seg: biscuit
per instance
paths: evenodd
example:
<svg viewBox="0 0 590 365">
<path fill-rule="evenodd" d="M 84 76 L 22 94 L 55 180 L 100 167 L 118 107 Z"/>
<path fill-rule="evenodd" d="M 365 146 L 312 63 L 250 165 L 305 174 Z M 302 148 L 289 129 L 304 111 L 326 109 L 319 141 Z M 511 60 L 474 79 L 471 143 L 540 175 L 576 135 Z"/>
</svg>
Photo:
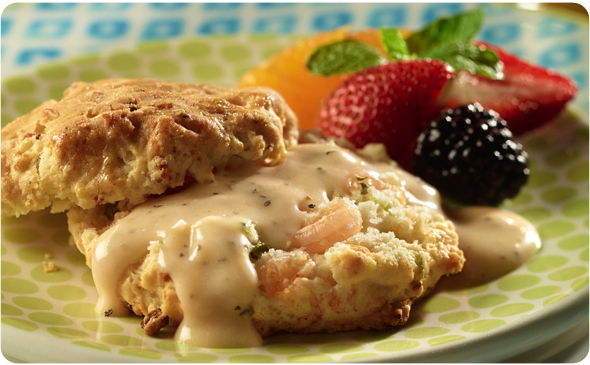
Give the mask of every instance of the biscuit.
<svg viewBox="0 0 590 365">
<path fill-rule="evenodd" d="M 17 216 L 51 206 L 52 212 L 59 212 L 77 206 L 87 210 L 99 205 L 124 201 L 134 205 L 144 202 L 148 196 L 164 193 L 167 189 L 183 185 L 185 180 L 208 181 L 213 179 L 213 170 L 224 167 L 231 155 L 250 160 L 259 160 L 261 164 L 272 165 L 280 162 L 288 146 L 296 144 L 298 135 L 297 119 L 279 94 L 268 88 L 227 89 L 205 84 L 183 83 L 171 83 L 147 79 L 108 79 L 90 83 L 76 82 L 66 90 L 61 101 L 47 101 L 28 114 L 17 119 L 2 129 L 1 165 L 2 201 L 2 216 Z"/>
<path fill-rule="evenodd" d="M 323 219 L 331 213 L 349 209 L 358 213 L 361 225 L 358 230 L 340 235 L 347 227 L 336 226 L 334 242 L 321 241 L 327 245 L 318 249 L 297 241 L 297 235 L 284 246 L 272 248 L 252 259 L 258 282 L 252 305 L 252 324 L 263 337 L 279 332 L 310 333 L 327 333 L 360 329 L 386 329 L 405 323 L 408 319 L 412 303 L 430 292 L 441 277 L 461 272 L 464 260 L 453 225 L 440 213 L 422 204 L 415 204 L 404 189 L 399 176 L 392 167 L 390 171 L 379 175 L 379 179 L 360 189 L 343 189 L 330 193 L 329 201 L 310 208 L 301 221 L 303 227 L 312 227 L 313 233 L 323 229 L 328 219 Z M 146 334 L 153 334 L 165 325 L 178 325 L 183 319 L 184 313 L 174 280 L 161 265 L 161 256 L 165 248 L 162 243 L 144 242 L 141 246 L 149 247 L 141 258 L 124 269 L 116 288 L 118 297 L 136 314 L 144 317 L 142 325 Z M 113 224 L 125 219 L 129 211 L 119 211 L 112 221 L 105 217 L 104 208 L 98 207 L 92 210 L 73 208 L 68 213 L 68 224 L 78 248 L 86 255 L 88 264 L 92 266 L 92 256 L 102 234 Z M 317 158 L 340 153 L 344 150 L 332 145 L 317 152 Z M 256 236 L 264 237 L 263 228 L 257 229 Z M 338 219 L 337 224 L 348 224 L 347 219 Z M 302 159 L 313 163 L 313 154 Z M 291 163 L 289 150 L 284 164 Z M 301 144 L 296 149 L 303 149 L 308 144 Z M 266 167 L 262 169 L 274 169 L 279 167 Z M 165 200 L 158 200 L 158 207 Z"/>
</svg>

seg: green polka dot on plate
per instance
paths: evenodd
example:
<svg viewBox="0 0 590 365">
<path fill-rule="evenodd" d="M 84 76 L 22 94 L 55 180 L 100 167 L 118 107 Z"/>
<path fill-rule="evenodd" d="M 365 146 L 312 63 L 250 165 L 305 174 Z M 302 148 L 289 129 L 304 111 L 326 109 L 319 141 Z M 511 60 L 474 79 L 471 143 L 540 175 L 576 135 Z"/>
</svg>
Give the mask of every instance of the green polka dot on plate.
<svg viewBox="0 0 590 365">
<path fill-rule="evenodd" d="M 563 239 L 558 242 L 557 246 L 562 249 L 568 251 L 580 249 L 589 246 L 590 239 L 590 235 L 586 233 L 582 233 L 584 234 L 579 234 L 569 237 Z"/>
<path fill-rule="evenodd" d="M 120 72 L 123 71 L 137 70 L 141 65 L 141 61 L 139 57 L 131 52 L 127 52 L 119 51 L 111 54 L 107 59 L 107 66 L 113 70 Z"/>
<path fill-rule="evenodd" d="M 438 318 L 440 322 L 447 324 L 453 324 L 464 323 L 478 318 L 481 316 L 480 313 L 473 311 L 458 311 L 449 313 L 442 315 Z"/>
<path fill-rule="evenodd" d="M 27 332 L 31 332 L 34 331 L 40 327 L 36 324 L 30 321 L 25 320 L 20 318 L 12 317 L 2 317 L 1 319 L 1 323 L 9 326 L 14 327 Z"/>
<path fill-rule="evenodd" d="M 427 313 L 439 313 L 449 311 L 457 308 L 460 306 L 460 302 L 453 298 L 445 296 L 437 295 L 426 299 L 418 303 L 417 308 L 418 310 Z"/>
<path fill-rule="evenodd" d="M 81 276 L 81 282 L 89 286 L 95 287 L 95 284 L 93 280 L 92 271 L 89 269 L 87 269 Z"/>
<path fill-rule="evenodd" d="M 0 116 L 1 126 L 2 128 L 17 118 L 11 114 L 3 113 L 1 113 Z M 4 219 L 3 220 L 4 222 Z"/>
<path fill-rule="evenodd" d="M 333 361 L 332 357 L 328 356 L 329 355 L 313 354 L 301 354 L 297 355 L 294 355 L 287 358 L 287 362 L 290 363 L 316 363 L 329 362 Z"/>
<path fill-rule="evenodd" d="M 72 341 L 71 343 L 75 345 L 97 350 L 108 352 L 110 351 L 110 347 L 106 345 L 97 342 L 91 341 L 83 341 L 77 340 L 79 341 Z"/>
<path fill-rule="evenodd" d="M 41 298 L 30 296 L 16 296 L 12 298 L 13 302 L 20 307 L 27 309 L 36 310 L 49 310 L 53 309 L 53 304 L 46 300 Z"/>
<path fill-rule="evenodd" d="M 89 337 L 89 334 L 83 331 L 77 329 L 65 327 L 47 327 L 47 332 L 53 336 L 58 338 L 73 339 L 80 339 Z"/>
<path fill-rule="evenodd" d="M 57 100 L 61 100 L 63 98 L 64 92 L 69 86 L 71 84 L 63 84 L 59 85 L 53 85 L 49 87 L 48 92 L 48 96 L 53 99 Z"/>
<path fill-rule="evenodd" d="M 368 358 L 378 356 L 377 354 L 373 353 L 355 353 L 353 354 L 348 354 L 341 357 L 341 360 L 355 360 Z"/>
<path fill-rule="evenodd" d="M 442 336 L 430 339 L 426 342 L 431 346 L 436 346 L 458 341 L 466 338 L 466 336 L 460 335 L 449 335 L 445 336 Z"/>
<path fill-rule="evenodd" d="M 548 297 L 557 293 L 561 290 L 561 287 L 554 285 L 545 285 L 529 289 L 521 293 L 522 298 L 530 300 L 534 300 Z"/>
<path fill-rule="evenodd" d="M 555 271 L 549 274 L 549 279 L 556 281 L 566 281 L 571 280 L 588 273 L 588 268 L 581 266 L 569 266 L 571 267 L 566 267 Z"/>
<path fill-rule="evenodd" d="M 57 271 L 50 272 L 46 272 L 44 267 L 45 266 L 41 265 L 31 270 L 30 275 L 34 280 L 47 283 L 62 282 L 72 279 L 73 275 L 71 271 L 62 265 L 57 264 L 57 268 L 58 267 Z"/>
<path fill-rule="evenodd" d="M 564 256 L 560 255 L 545 255 L 541 256 L 533 257 L 530 261 L 525 264 L 527 269 L 532 272 L 543 272 L 555 269 L 564 265 L 568 262 L 568 258 Z"/>
<path fill-rule="evenodd" d="M 566 177 L 572 182 L 581 182 L 589 180 L 589 165 L 588 161 L 584 161 L 573 165 L 567 170 Z"/>
<path fill-rule="evenodd" d="M 574 161 L 579 158 L 580 154 L 578 150 L 573 148 L 566 148 L 550 153 L 545 156 L 545 161 L 548 165 L 552 166 L 557 167 L 565 166 L 570 164 Z"/>
<path fill-rule="evenodd" d="M 418 347 L 420 344 L 420 342 L 412 340 L 392 340 L 390 341 L 386 341 L 378 343 L 374 345 L 374 349 L 379 351 L 388 352 L 396 352 L 408 350 Z"/>
<path fill-rule="evenodd" d="M 28 315 L 29 319 L 35 322 L 49 325 L 60 326 L 69 326 L 73 324 L 73 321 L 69 318 L 65 316 L 59 314 L 48 312 L 33 312 Z"/>
<path fill-rule="evenodd" d="M 547 299 L 543 302 L 543 306 L 546 307 L 563 299 L 569 296 L 568 294 L 560 294 L 562 295 L 558 295 L 551 297 Z"/>
<path fill-rule="evenodd" d="M 92 303 L 78 302 L 66 304 L 63 308 L 63 312 L 68 315 L 72 317 L 79 318 L 96 318 L 101 316 L 95 311 L 95 304 Z"/>
<path fill-rule="evenodd" d="M 24 312 L 20 309 L 19 308 L 6 303 L 1 303 L 1 312 L 2 316 L 8 315 L 13 316 L 19 316 L 24 314 Z"/>
<path fill-rule="evenodd" d="M 504 205 L 515 206 L 523 205 L 528 204 L 533 201 L 534 197 L 529 193 L 523 190 L 521 190 L 521 192 L 515 197 L 509 200 L 503 202 Z"/>
<path fill-rule="evenodd" d="M 490 314 L 494 317 L 506 317 L 521 314 L 529 311 L 535 308 L 534 304 L 530 303 L 526 303 L 512 303 L 500 306 L 495 308 L 491 310 Z"/>
<path fill-rule="evenodd" d="M 181 57 L 190 59 L 203 58 L 208 57 L 212 52 L 212 46 L 208 43 L 197 40 L 187 40 L 182 42 L 178 46 L 178 51 Z"/>
<path fill-rule="evenodd" d="M 517 213 L 523 217 L 531 222 L 535 222 L 546 219 L 550 218 L 553 214 L 552 210 L 545 207 L 529 207 L 522 210 L 518 210 Z"/>
<path fill-rule="evenodd" d="M 558 175 L 556 172 L 549 170 L 532 170 L 530 173 L 529 178 L 526 184 L 526 188 L 538 188 L 553 184 L 558 180 Z"/>
<path fill-rule="evenodd" d="M 14 109 L 18 115 L 23 115 L 28 113 L 34 109 L 41 104 L 41 101 L 36 99 L 22 98 L 24 99 L 18 99 L 14 101 L 13 106 Z"/>
<path fill-rule="evenodd" d="M 584 277 L 574 280 L 571 285 L 572 290 L 577 291 L 589 285 L 589 277 L 587 276 L 585 277 Z"/>
<path fill-rule="evenodd" d="M 7 228 L 2 231 L 2 238 L 13 243 L 22 244 L 26 244 L 35 242 L 39 240 L 41 236 L 38 230 L 31 228 L 20 227 L 16 228 Z"/>
<path fill-rule="evenodd" d="M 510 291 L 521 290 L 538 284 L 541 280 L 541 278 L 535 275 L 525 274 L 520 274 L 518 275 L 511 275 L 503 277 L 498 281 L 498 286 L 501 290 Z"/>
<path fill-rule="evenodd" d="M 119 354 L 130 356 L 132 356 L 149 359 L 156 360 L 160 359 L 163 355 L 163 354 L 157 351 L 143 348 L 122 348 L 119 350 Z"/>
<path fill-rule="evenodd" d="M 473 333 L 478 333 L 487 332 L 495 329 L 507 323 L 503 320 L 497 319 L 481 319 L 483 320 L 478 320 L 467 323 L 461 327 L 462 331 Z"/>
<path fill-rule="evenodd" d="M 200 82 L 213 82 L 217 80 L 222 79 L 224 75 L 224 69 L 217 64 L 213 63 L 199 63 L 194 65 L 191 69 L 191 73 L 196 80 Z"/>
<path fill-rule="evenodd" d="M 75 65 L 90 65 L 97 64 L 101 59 L 101 58 L 100 54 L 96 53 L 88 53 L 78 56 L 76 56 L 70 59 L 70 63 L 74 64 Z"/>
<path fill-rule="evenodd" d="M 251 57 L 251 52 L 250 47 L 244 45 L 238 44 L 228 44 L 230 45 L 225 45 L 221 47 L 220 54 L 223 60 L 230 62 L 235 62 L 247 60 Z"/>
<path fill-rule="evenodd" d="M 146 42 L 139 43 L 136 48 L 142 53 L 149 54 L 154 54 L 167 53 L 170 48 L 170 44 L 169 40 L 164 39 L 160 40 L 157 40 Z"/>
<path fill-rule="evenodd" d="M 575 188 L 568 186 L 557 186 L 559 187 L 554 187 L 546 190 L 541 193 L 541 197 L 546 203 L 553 204 L 562 203 L 574 197 L 578 192 Z"/>
<path fill-rule="evenodd" d="M 545 239 L 556 238 L 565 235 L 572 232 L 576 230 L 576 225 L 570 221 L 560 220 L 556 220 L 541 224 L 536 228 L 541 238 L 547 238 Z"/>
<path fill-rule="evenodd" d="M 112 77 L 112 76 L 99 69 L 83 69 L 78 72 L 78 76 L 77 79 L 81 81 L 88 82 L 92 82 L 103 79 L 107 78 Z"/>
<path fill-rule="evenodd" d="M 588 262 L 589 260 L 589 253 L 590 253 L 589 249 L 585 249 L 580 253 L 579 258 L 580 260 Z"/>
<path fill-rule="evenodd" d="M 230 356 L 227 360 L 231 363 L 271 363 L 275 361 L 273 357 L 268 356 L 264 355 L 257 355 L 251 354 L 253 355 L 240 355 Z"/>
<path fill-rule="evenodd" d="M 21 270 L 20 266 L 12 262 L 6 261 L 2 261 L 0 267 L 1 265 L 1 275 L 4 276 L 10 276 L 20 274 Z"/>
<path fill-rule="evenodd" d="M 159 60 L 154 60 L 150 62 L 149 66 L 149 70 L 157 77 L 161 77 L 163 78 L 177 75 L 180 72 L 181 68 L 180 64 L 175 60 L 171 59 L 157 59 Z"/>
<path fill-rule="evenodd" d="M 142 340 L 135 337 L 128 336 L 124 335 L 105 335 L 100 337 L 101 341 L 111 345 L 128 346 L 144 346 L 145 342 Z"/>
<path fill-rule="evenodd" d="M 71 70 L 67 65 L 58 63 L 48 64 L 41 66 L 37 69 L 37 74 L 40 78 L 48 80 L 56 80 L 67 79 L 71 74 Z"/>
<path fill-rule="evenodd" d="M 11 77 L 3 81 L 2 85 L 6 90 L 7 92 L 17 94 L 29 94 L 35 92 L 37 89 L 37 85 L 36 81 L 32 78 L 28 76 L 14 76 L 16 77 Z"/>
<path fill-rule="evenodd" d="M 168 351 L 177 351 L 177 346 L 178 348 L 176 341 L 172 340 L 161 340 L 163 341 L 158 341 L 154 343 L 154 347 L 155 347 L 161 350 Z M 198 350 L 200 348 L 195 347 L 195 350 Z"/>
<path fill-rule="evenodd" d="M 50 259 L 55 256 L 53 251 L 45 247 L 26 247 L 17 250 L 16 253 L 19 259 L 25 262 L 33 263 L 37 263 L 45 261 Z"/>
<path fill-rule="evenodd" d="M 568 203 L 562 208 L 562 212 L 564 216 L 568 217 L 573 218 L 588 216 L 589 208 L 589 198 L 582 198 Z"/>
<path fill-rule="evenodd" d="M 218 357 L 214 355 L 201 353 L 189 353 L 185 354 L 181 353 L 177 353 L 174 357 L 178 362 L 195 363 L 211 363 L 217 361 Z"/>
<path fill-rule="evenodd" d="M 266 47 L 261 50 L 261 57 L 264 59 L 268 59 L 283 50 L 284 47 L 281 45 L 271 45 L 273 46 Z"/>
<path fill-rule="evenodd" d="M 406 331 L 405 336 L 407 338 L 414 339 L 418 339 L 434 337 L 443 335 L 451 331 L 450 329 L 442 327 L 421 327 L 413 329 Z"/>
<path fill-rule="evenodd" d="M 508 295 L 500 294 L 493 293 L 491 294 L 486 294 L 478 296 L 473 297 L 468 300 L 469 305 L 476 308 L 488 308 L 500 305 L 508 301 L 509 299 Z"/>
<path fill-rule="evenodd" d="M 55 299 L 59 300 L 68 301 L 72 301 L 84 299 L 87 295 L 87 293 L 84 289 L 74 285 L 55 285 L 47 288 L 47 292 L 49 296 Z"/>
<path fill-rule="evenodd" d="M 30 294 L 38 292 L 39 289 L 37 285 L 30 281 L 25 279 L 19 278 L 2 278 L 1 283 L 2 291 L 10 293 L 21 294 Z"/>
<path fill-rule="evenodd" d="M 309 349 L 303 346 L 293 345 L 274 345 L 276 346 L 272 346 L 266 347 L 266 351 L 267 351 L 273 354 L 284 355 L 290 355 L 304 353 L 309 351 Z"/>
<path fill-rule="evenodd" d="M 235 354 L 248 353 L 252 351 L 251 348 L 210 348 L 209 350 L 216 353 L 225 354 Z"/>
</svg>

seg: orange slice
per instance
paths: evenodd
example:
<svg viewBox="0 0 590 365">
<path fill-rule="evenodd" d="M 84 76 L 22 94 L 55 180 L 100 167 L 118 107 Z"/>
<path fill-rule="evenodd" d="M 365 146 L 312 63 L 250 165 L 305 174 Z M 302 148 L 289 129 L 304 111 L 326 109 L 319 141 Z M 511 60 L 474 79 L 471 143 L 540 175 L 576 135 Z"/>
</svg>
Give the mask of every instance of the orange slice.
<svg viewBox="0 0 590 365">
<path fill-rule="evenodd" d="M 379 29 L 367 29 L 356 31 L 350 31 L 344 27 L 335 30 L 318 34 L 300 40 L 293 45 L 284 49 L 259 66 L 246 73 L 241 79 L 238 85 L 239 87 L 258 86 L 268 86 L 278 91 L 283 96 L 299 118 L 300 129 L 311 129 L 316 128 L 322 101 L 341 82 L 349 75 L 319 76 L 311 75 L 306 67 L 307 60 L 316 48 L 322 45 L 346 39 L 352 39 L 367 43 L 381 49 L 380 34 Z"/>
</svg>

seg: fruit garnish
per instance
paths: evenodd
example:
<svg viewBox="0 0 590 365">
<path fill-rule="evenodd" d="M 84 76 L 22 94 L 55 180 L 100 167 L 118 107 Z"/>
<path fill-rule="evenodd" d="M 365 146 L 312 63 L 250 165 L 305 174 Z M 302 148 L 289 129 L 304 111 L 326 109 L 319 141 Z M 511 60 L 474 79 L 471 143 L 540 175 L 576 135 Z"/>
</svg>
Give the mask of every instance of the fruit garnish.
<svg viewBox="0 0 590 365">
<path fill-rule="evenodd" d="M 456 70 L 465 70 L 472 74 L 481 74 L 489 78 L 498 79 L 503 78 L 502 67 L 498 55 L 493 51 L 482 45 L 478 45 L 471 42 L 483 23 L 483 12 L 480 8 L 450 17 L 439 19 L 429 24 L 421 30 L 412 34 L 405 39 L 398 29 L 381 27 L 381 41 L 387 54 L 382 57 L 378 50 L 372 47 L 353 40 L 340 41 L 320 46 L 309 58 L 307 66 L 311 73 L 317 75 L 333 75 L 339 71 L 346 72 L 356 71 L 360 69 L 398 60 L 427 59 L 436 59 L 446 62 Z"/>
<path fill-rule="evenodd" d="M 325 136 L 343 137 L 359 148 L 371 142 L 384 143 L 390 156 L 397 160 L 403 167 L 408 168 L 414 144 L 423 127 L 440 113 L 436 102 L 444 86 L 452 75 L 452 69 L 442 61 L 434 60 L 411 60 L 391 63 L 368 68 L 351 76 L 335 89 L 327 99 L 320 112 L 320 129 Z"/>
<path fill-rule="evenodd" d="M 323 99 L 340 83 L 346 78 L 349 74 L 340 74 L 328 77 L 313 75 L 307 69 L 306 62 L 314 50 L 319 46 L 346 39 L 354 40 L 371 45 L 377 49 L 381 47 L 379 29 L 368 29 L 349 31 L 345 27 L 327 32 L 319 33 L 311 37 L 301 39 L 291 46 L 285 48 L 257 67 L 247 72 L 240 80 L 238 87 L 259 86 L 267 86 L 273 88 L 282 95 L 298 117 L 301 129 L 313 129 L 317 127 L 317 120 Z"/>
<path fill-rule="evenodd" d="M 522 146 L 514 141 L 505 121 L 494 111 L 485 109 L 476 103 L 453 109 L 448 109 L 426 126 L 418 138 L 412 161 L 412 169 L 415 174 L 438 189 L 442 195 L 462 204 L 495 206 L 499 205 L 504 199 L 514 197 L 526 182 L 529 174 L 528 163 L 528 155 L 523 151 Z"/>
<path fill-rule="evenodd" d="M 507 122 L 513 134 L 517 136 L 536 128 L 554 119 L 577 92 L 577 86 L 571 79 L 540 66 L 531 64 L 500 48 L 480 41 L 480 45 L 498 54 L 504 66 L 504 78 L 500 80 L 494 80 L 464 72 L 459 72 L 441 97 L 440 103 L 449 107 L 477 102 L 487 109 L 492 109 L 499 113 Z"/>
</svg>

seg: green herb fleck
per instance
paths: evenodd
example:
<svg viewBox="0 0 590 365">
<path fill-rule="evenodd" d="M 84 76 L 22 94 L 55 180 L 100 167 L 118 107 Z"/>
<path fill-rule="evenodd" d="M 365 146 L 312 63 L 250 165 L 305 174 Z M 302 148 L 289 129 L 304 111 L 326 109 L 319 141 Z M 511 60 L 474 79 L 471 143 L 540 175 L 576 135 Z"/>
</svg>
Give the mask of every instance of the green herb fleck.
<svg viewBox="0 0 590 365">
<path fill-rule="evenodd" d="M 261 243 L 256 245 L 250 250 L 250 255 L 251 259 L 256 260 L 258 260 L 264 252 L 270 251 L 270 247 L 264 244 Z"/>
<path fill-rule="evenodd" d="M 111 220 L 114 219 L 115 214 L 120 211 L 117 206 L 119 202 L 118 201 L 113 204 L 111 204 L 107 205 L 104 211 L 105 216 Z"/>
<path fill-rule="evenodd" d="M 392 206 L 390 203 L 382 199 L 379 199 L 375 197 L 370 197 L 369 200 L 372 201 L 377 204 L 382 208 L 385 210 L 389 210 Z"/>
<path fill-rule="evenodd" d="M 366 184 L 361 182 L 361 183 L 358 184 L 361 186 L 361 194 L 365 195 L 368 194 L 368 187 L 370 187 Z"/>
</svg>

